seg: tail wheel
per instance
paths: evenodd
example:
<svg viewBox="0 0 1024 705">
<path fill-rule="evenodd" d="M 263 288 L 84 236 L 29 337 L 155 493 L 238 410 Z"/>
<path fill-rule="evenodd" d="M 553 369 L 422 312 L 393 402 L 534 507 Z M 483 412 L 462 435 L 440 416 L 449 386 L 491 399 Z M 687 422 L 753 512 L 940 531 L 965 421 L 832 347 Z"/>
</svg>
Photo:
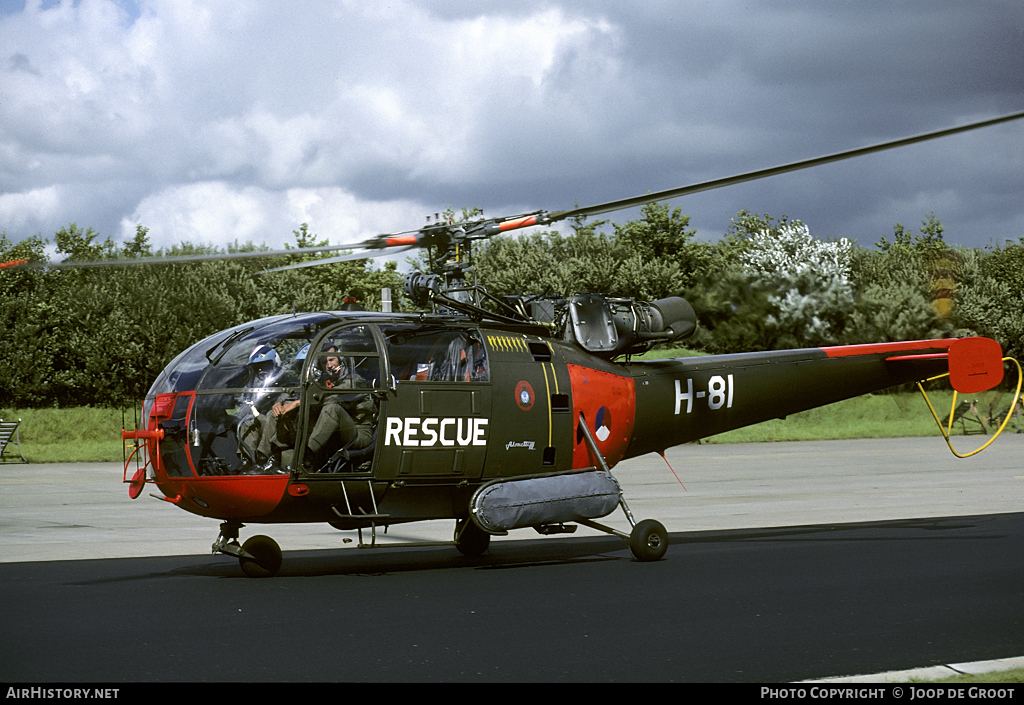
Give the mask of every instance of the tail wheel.
<svg viewBox="0 0 1024 705">
<path fill-rule="evenodd" d="M 472 520 L 467 518 L 457 522 L 454 540 L 458 551 L 468 557 L 475 557 L 484 553 L 489 546 L 490 535 L 478 527 Z"/>
<path fill-rule="evenodd" d="M 656 520 L 647 519 L 636 524 L 630 534 L 629 543 L 630 550 L 636 559 L 643 562 L 660 560 L 666 553 L 668 546 L 668 535 L 664 526 Z"/>
<path fill-rule="evenodd" d="M 273 577 L 279 570 L 282 563 L 282 552 L 277 542 L 267 536 L 257 535 L 247 539 L 242 546 L 242 550 L 253 557 L 239 557 L 240 565 L 244 573 L 250 577 Z"/>
</svg>

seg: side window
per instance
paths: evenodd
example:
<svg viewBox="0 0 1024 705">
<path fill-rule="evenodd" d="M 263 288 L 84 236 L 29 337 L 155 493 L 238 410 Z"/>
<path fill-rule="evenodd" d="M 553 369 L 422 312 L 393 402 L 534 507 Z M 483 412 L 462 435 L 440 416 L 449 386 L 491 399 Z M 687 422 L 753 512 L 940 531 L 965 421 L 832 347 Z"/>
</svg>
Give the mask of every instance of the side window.
<svg viewBox="0 0 1024 705">
<path fill-rule="evenodd" d="M 408 381 L 467 382 L 489 382 L 489 373 L 487 355 L 479 333 L 472 330 L 422 329 L 411 326 L 396 326 L 385 331 L 392 372 L 398 382 Z"/>
<path fill-rule="evenodd" d="M 466 332 L 457 332 L 448 332 L 440 336 L 432 351 L 430 360 L 429 379 L 436 381 L 459 382 L 489 381 L 486 352 L 481 342 Z"/>
</svg>

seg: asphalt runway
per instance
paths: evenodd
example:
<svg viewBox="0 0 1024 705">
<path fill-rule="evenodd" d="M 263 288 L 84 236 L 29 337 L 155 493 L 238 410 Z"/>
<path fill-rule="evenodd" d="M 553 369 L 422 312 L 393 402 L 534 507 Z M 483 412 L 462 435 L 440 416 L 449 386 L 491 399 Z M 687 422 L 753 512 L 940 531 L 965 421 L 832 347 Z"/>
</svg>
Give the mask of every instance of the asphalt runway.
<svg viewBox="0 0 1024 705">
<path fill-rule="evenodd" d="M 1024 522 L 1024 436 L 1006 436 L 975 458 L 956 460 L 940 439 L 684 446 L 667 454 L 685 489 L 657 455 L 615 468 L 635 518 L 658 517 L 672 534 L 665 561 L 638 564 L 620 539 L 582 530 L 573 535 L 541 538 L 528 529 L 494 540 L 485 556 L 469 561 L 447 546 L 363 551 L 340 541 L 351 535 L 318 526 L 246 527 L 276 537 L 284 550 L 284 566 L 276 579 L 245 579 L 234 558 L 208 555 L 217 524 L 148 498 L 129 500 L 118 465 L 0 466 L 0 598 L 5 606 L 0 681 L 5 682 L 547 681 L 783 682 L 1024 655 L 1024 569 L 1019 558 Z M 391 529 L 385 541 L 450 538 L 450 521 Z M 626 529 L 626 519 L 613 514 L 606 522 Z"/>
</svg>

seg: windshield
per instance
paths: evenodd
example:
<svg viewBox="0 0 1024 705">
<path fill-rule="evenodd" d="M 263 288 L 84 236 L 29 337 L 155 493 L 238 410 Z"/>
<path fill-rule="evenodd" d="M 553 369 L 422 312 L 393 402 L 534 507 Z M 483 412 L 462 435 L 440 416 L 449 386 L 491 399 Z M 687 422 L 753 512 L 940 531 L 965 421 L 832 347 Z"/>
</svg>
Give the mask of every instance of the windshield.
<svg viewBox="0 0 1024 705">
<path fill-rule="evenodd" d="M 277 316 L 249 323 L 215 334 L 184 351 L 168 365 L 151 388 L 144 405 L 144 418 L 150 419 L 150 426 L 159 421 L 166 434 L 161 446 L 161 455 L 168 473 L 173 476 L 201 475 L 261 474 L 265 469 L 258 467 L 256 452 L 263 424 L 276 402 L 298 397 L 301 371 L 309 344 L 325 326 L 339 321 L 339 315 L 324 312 L 290 316 Z M 173 403 L 154 404 L 158 394 L 174 399 Z"/>
</svg>

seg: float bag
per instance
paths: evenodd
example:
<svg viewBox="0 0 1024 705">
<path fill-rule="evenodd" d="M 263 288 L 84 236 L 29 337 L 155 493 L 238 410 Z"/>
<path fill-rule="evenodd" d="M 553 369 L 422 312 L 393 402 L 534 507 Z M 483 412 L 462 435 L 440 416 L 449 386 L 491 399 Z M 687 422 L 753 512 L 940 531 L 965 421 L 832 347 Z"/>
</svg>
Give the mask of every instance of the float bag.
<svg viewBox="0 0 1024 705">
<path fill-rule="evenodd" d="M 489 533 L 502 533 L 512 529 L 603 517 L 612 512 L 619 503 L 621 492 L 618 482 L 610 473 L 603 471 L 585 472 L 527 479 L 500 481 L 484 485 L 476 491 L 470 501 L 471 517 L 480 528 Z"/>
</svg>

